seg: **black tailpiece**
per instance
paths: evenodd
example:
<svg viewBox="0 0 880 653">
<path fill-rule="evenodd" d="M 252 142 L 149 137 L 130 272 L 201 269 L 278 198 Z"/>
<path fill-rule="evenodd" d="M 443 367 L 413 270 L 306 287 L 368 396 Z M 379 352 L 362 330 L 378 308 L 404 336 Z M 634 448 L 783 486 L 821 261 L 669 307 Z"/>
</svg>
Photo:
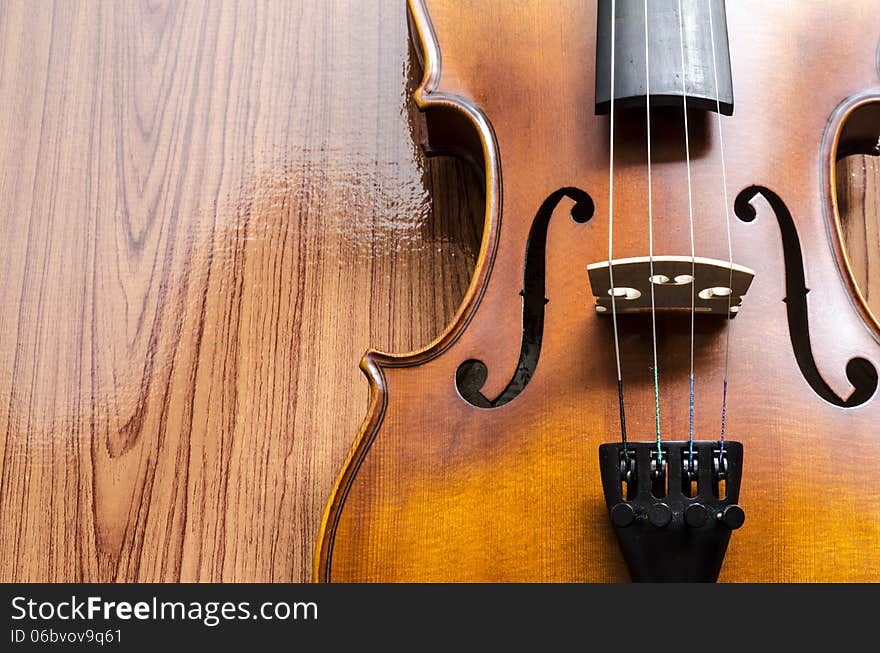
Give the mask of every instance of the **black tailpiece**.
<svg viewBox="0 0 880 653">
<path fill-rule="evenodd" d="M 692 458 L 689 441 L 663 442 L 660 457 L 655 442 L 636 442 L 604 444 L 599 447 L 601 473 L 606 503 L 624 556 L 634 581 L 715 582 L 719 573 L 732 530 L 739 528 L 746 519 L 742 508 L 737 504 L 741 480 L 743 448 L 740 442 L 725 441 L 723 451 L 718 441 L 694 441 Z"/>
</svg>

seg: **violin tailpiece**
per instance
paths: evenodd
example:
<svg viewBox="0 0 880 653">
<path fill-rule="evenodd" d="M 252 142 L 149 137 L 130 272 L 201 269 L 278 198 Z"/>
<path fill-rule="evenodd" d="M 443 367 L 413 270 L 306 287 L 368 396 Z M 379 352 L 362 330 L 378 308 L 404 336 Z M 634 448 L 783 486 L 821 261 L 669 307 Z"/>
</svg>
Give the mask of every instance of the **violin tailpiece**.
<svg viewBox="0 0 880 653">
<path fill-rule="evenodd" d="M 742 467 L 743 448 L 741 443 L 732 441 L 671 441 L 662 443 L 659 449 L 655 442 L 636 442 L 605 444 L 599 446 L 601 474 L 606 503 L 621 549 L 634 581 L 714 582 L 719 574 L 732 531 L 743 525 L 746 515 L 738 504 Z"/>
</svg>

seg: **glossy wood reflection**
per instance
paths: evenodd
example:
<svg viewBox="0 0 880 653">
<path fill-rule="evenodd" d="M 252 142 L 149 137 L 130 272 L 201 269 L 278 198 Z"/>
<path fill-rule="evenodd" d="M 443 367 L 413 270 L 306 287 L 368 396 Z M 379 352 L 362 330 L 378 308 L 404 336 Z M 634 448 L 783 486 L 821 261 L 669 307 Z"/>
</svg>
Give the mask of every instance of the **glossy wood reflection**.
<svg viewBox="0 0 880 653">
<path fill-rule="evenodd" d="M 410 109 L 408 44 L 404 10 L 399 2 L 274 1 L 253 3 L 151 2 L 11 2 L 0 7 L 0 194 L 4 201 L 0 238 L 4 266 L 0 296 L 0 579 L 22 581 L 200 580 L 297 581 L 308 579 L 321 510 L 366 406 L 368 390 L 356 364 L 369 343 L 396 350 L 417 348 L 435 336 L 462 296 L 478 239 L 469 205 L 481 201 L 464 167 L 446 162 L 425 167 Z"/>
<path fill-rule="evenodd" d="M 850 156 L 838 163 L 838 189 L 841 199 L 841 217 L 848 255 L 860 289 L 874 315 L 880 317 L 880 157 L 870 156 Z"/>
<path fill-rule="evenodd" d="M 164 2 L 17 2 L 0 5 L 0 194 L 4 206 L 0 224 L 0 448 L 0 581 L 297 581 L 309 579 L 318 524 L 327 496 L 366 409 L 367 385 L 356 365 L 367 346 L 401 352 L 424 346 L 448 323 L 467 285 L 480 235 L 480 185 L 467 168 L 447 160 L 425 161 L 417 149 L 421 127 L 407 98 L 415 83 L 410 72 L 404 6 L 397 0 L 274 0 L 250 3 Z M 876 212 L 862 210 L 861 194 L 878 184 L 858 163 L 848 182 L 853 219 L 868 218 L 854 233 L 877 234 Z M 871 269 L 869 299 L 880 296 L 877 266 Z M 870 239 L 859 240 L 871 261 Z M 880 196 L 868 190 L 867 205 Z"/>
</svg>

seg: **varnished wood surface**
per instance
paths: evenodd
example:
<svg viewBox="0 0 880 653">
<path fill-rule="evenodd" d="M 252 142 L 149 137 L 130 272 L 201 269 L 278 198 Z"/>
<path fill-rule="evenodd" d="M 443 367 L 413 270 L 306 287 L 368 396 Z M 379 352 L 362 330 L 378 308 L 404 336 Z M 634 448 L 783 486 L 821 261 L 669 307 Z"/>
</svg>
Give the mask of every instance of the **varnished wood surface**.
<svg viewBox="0 0 880 653">
<path fill-rule="evenodd" d="M 244 3 L 156 2 L 20 2 L 0 5 L 0 196 L 3 200 L 0 246 L 4 266 L 0 291 L 0 580 L 180 580 L 291 581 L 309 579 L 319 516 L 366 408 L 367 386 L 356 364 L 368 345 L 392 352 L 416 349 L 434 338 L 451 317 L 467 284 L 479 237 L 479 184 L 462 165 L 422 159 L 414 145 L 420 129 L 406 96 L 412 89 L 403 6 L 395 0 L 368 2 L 311 0 Z M 855 165 L 850 197 L 876 197 L 877 180 Z M 869 221 L 860 233 L 877 233 Z M 869 220 L 878 214 L 852 210 Z"/>
<path fill-rule="evenodd" d="M 478 236 L 469 205 L 480 202 L 478 188 L 459 164 L 426 165 L 417 147 L 419 124 L 411 119 L 408 43 L 404 8 L 398 1 L 140 2 L 21 2 L 0 5 L 0 194 L 2 198 L 0 316 L 0 579 L 22 581 L 300 581 L 310 578 L 317 525 L 327 497 L 366 408 L 368 388 L 356 364 L 369 345 L 408 351 L 429 342 L 452 313 L 466 286 Z"/>
<path fill-rule="evenodd" d="M 411 355 L 369 354 L 363 366 L 373 382 L 373 403 L 327 509 L 315 573 L 320 580 L 622 581 L 628 577 L 608 520 L 598 476 L 597 445 L 619 439 L 614 351 L 610 320 L 596 316 L 583 274 L 585 263 L 607 260 L 609 220 L 608 123 L 593 116 L 594 31 L 575 27 L 595 24 L 595 3 L 580 1 L 496 3 L 462 0 L 409 0 L 428 69 L 415 99 L 437 120 L 456 110 L 480 140 L 487 171 L 488 200 L 483 248 L 461 311 L 439 340 Z M 833 188 L 837 142 L 866 151 L 878 142 L 877 0 L 799 3 L 799 12 L 781 0 L 743 0 L 727 5 L 737 109 L 724 123 L 728 175 L 722 174 L 716 122 L 692 115 L 690 168 L 685 163 L 684 121 L 654 116 L 653 186 L 648 187 L 643 114 L 621 115 L 615 137 L 615 257 L 645 256 L 648 250 L 647 197 L 653 193 L 655 253 L 686 254 L 692 170 L 694 235 L 697 255 L 725 259 L 725 179 L 736 214 L 730 225 L 735 262 L 757 271 L 731 339 L 726 435 L 743 443 L 746 453 L 739 501 L 749 517 L 733 538 L 719 579 L 730 581 L 880 580 L 876 542 L 880 534 L 880 495 L 852 459 L 880 460 L 876 369 L 880 362 L 880 327 L 860 297 L 843 246 Z M 570 185 L 585 189 L 597 206 L 592 221 L 570 220 L 567 205 L 560 205 L 548 229 L 540 362 L 528 371 L 524 388 L 512 401 L 491 405 L 521 364 L 523 260 L 537 209 L 553 191 Z M 662 315 L 657 323 L 661 420 L 664 439 L 688 439 L 688 332 L 682 321 Z M 655 423 L 650 320 L 622 322 L 620 360 L 627 389 L 627 425 L 631 439 L 653 440 Z M 718 439 L 727 327 L 699 319 L 695 339 L 696 411 L 692 428 L 699 439 Z M 484 396 L 469 404 L 454 384 L 463 362 L 478 359 L 487 373 L 474 382 Z"/>
</svg>

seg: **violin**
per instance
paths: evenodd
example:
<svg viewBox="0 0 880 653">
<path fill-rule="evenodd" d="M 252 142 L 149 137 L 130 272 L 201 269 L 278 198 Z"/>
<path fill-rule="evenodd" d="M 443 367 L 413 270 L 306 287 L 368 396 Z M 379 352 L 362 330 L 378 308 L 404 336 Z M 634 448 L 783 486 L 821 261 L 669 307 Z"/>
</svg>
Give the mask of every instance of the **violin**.
<svg viewBox="0 0 880 653">
<path fill-rule="evenodd" d="M 502 2 L 471 0 L 408 0 L 409 25 L 424 76 L 413 97 L 427 124 L 427 153 L 455 153 L 473 162 L 485 176 L 485 228 L 472 282 L 450 326 L 428 347 L 402 356 L 369 350 L 360 364 L 372 387 L 369 410 L 332 492 L 322 522 L 315 559 L 315 580 L 340 582 L 391 581 L 880 581 L 880 485 L 875 478 L 880 459 L 880 325 L 856 285 L 843 241 L 836 194 L 835 162 L 849 154 L 875 152 L 880 134 L 880 1 L 870 0 L 784 2 L 780 0 L 577 0 Z"/>
</svg>

